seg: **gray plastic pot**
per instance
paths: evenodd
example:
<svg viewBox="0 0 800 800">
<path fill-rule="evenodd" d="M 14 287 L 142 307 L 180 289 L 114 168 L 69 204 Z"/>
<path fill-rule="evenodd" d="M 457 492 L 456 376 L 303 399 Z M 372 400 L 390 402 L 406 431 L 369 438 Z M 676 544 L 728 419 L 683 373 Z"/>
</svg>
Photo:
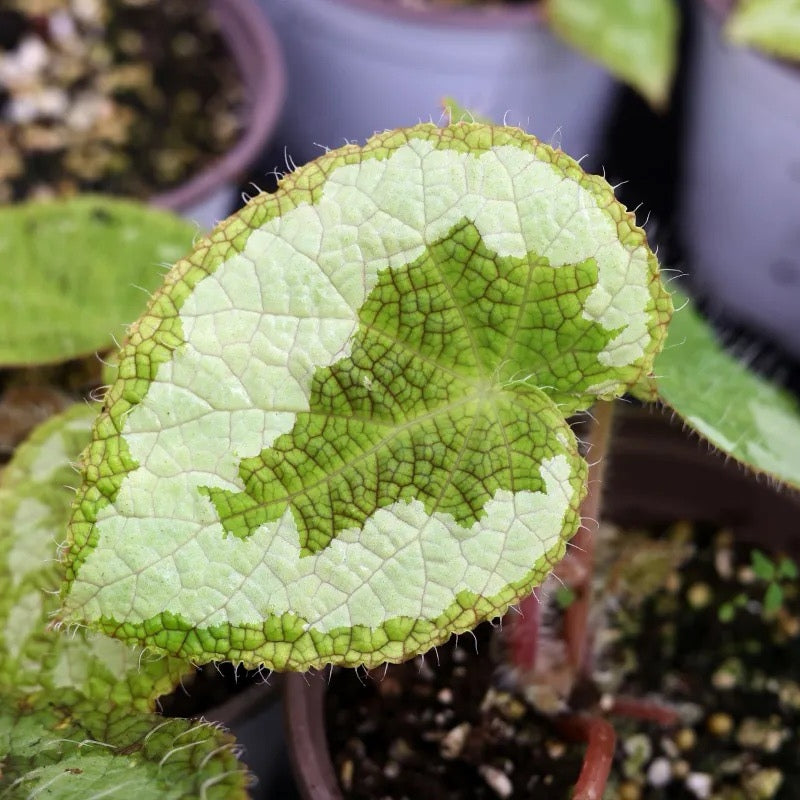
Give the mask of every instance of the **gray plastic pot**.
<svg viewBox="0 0 800 800">
<path fill-rule="evenodd" d="M 754 51 L 725 43 L 721 30 L 726 0 L 695 0 L 692 4 L 695 21 L 694 54 L 691 66 L 680 223 L 687 254 L 685 269 L 692 276 L 697 292 L 708 299 L 713 309 L 764 332 L 794 355 L 800 358 L 800 67 L 765 57 Z"/>
<path fill-rule="evenodd" d="M 553 142 L 575 157 L 595 156 L 603 124 L 609 113 L 614 82 L 606 73 L 554 39 L 544 24 L 538 4 L 407 8 L 400 0 L 259 0 L 280 35 L 288 65 L 290 103 L 284 111 L 278 137 L 299 164 L 320 155 L 320 146 L 335 148 L 350 140 L 362 141 L 377 131 L 442 118 L 441 99 L 447 95 L 491 118 L 521 125 L 546 142 Z"/>
<path fill-rule="evenodd" d="M 277 37 L 254 0 L 211 0 L 211 7 L 232 57 L 236 63 L 245 85 L 245 98 L 243 134 L 235 146 L 220 158 L 207 166 L 187 182 L 151 198 L 153 204 L 173 210 L 198 223 L 202 230 L 207 230 L 229 215 L 239 199 L 237 182 L 252 162 L 262 153 L 275 129 L 285 94 L 285 73 L 282 51 Z"/>
</svg>

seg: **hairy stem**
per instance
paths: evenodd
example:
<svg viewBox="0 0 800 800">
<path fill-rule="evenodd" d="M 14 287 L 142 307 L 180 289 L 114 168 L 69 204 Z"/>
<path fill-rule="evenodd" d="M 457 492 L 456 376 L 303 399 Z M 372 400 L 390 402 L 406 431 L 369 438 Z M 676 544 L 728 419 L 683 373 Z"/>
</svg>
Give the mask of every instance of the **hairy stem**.
<svg viewBox="0 0 800 800">
<path fill-rule="evenodd" d="M 582 525 L 572 540 L 575 579 L 571 586 L 576 598 L 565 611 L 564 630 L 568 659 L 576 674 L 587 667 L 587 655 L 590 651 L 588 625 L 595 560 L 595 531 L 590 530 L 586 523 L 599 524 L 601 509 L 602 489 L 606 458 L 613 418 L 613 401 L 602 401 L 595 405 L 588 437 L 587 457 L 590 463 L 588 477 L 588 491 L 581 508 Z"/>
<path fill-rule="evenodd" d="M 590 608 L 591 590 L 594 567 L 594 534 L 584 523 L 599 520 L 604 465 L 613 417 L 613 404 L 610 400 L 596 404 L 588 434 L 587 455 L 590 462 L 588 477 L 588 491 L 581 508 L 582 525 L 572 540 L 573 549 L 557 571 L 560 579 L 574 591 L 576 597 L 565 613 L 564 628 L 568 659 L 574 675 L 584 668 L 588 649 L 587 622 Z M 526 673 L 535 668 L 540 625 L 539 599 L 531 594 L 519 604 L 519 614 L 508 614 L 505 621 L 510 661 L 519 670 Z"/>
</svg>

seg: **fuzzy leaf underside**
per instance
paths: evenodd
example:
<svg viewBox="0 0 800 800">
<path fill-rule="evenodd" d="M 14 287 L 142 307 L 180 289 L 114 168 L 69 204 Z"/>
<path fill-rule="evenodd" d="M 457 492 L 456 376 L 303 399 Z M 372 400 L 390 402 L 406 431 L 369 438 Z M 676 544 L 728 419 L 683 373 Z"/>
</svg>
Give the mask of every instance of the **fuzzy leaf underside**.
<svg viewBox="0 0 800 800">
<path fill-rule="evenodd" d="M 185 661 L 153 654 L 104 636 L 82 630 L 70 632 L 47 629 L 59 607 L 58 593 L 65 572 L 57 557 L 58 544 L 62 543 L 73 494 L 67 487 L 76 483 L 78 477 L 72 465 L 90 440 L 91 428 L 100 408 L 79 404 L 40 425 L 18 449 L 3 473 L 0 483 L 0 691 L 7 695 L 24 694 L 28 698 L 38 695 L 77 698 L 99 703 L 107 702 L 144 711 L 153 709 L 156 698 L 172 689 L 191 668 Z"/>
<path fill-rule="evenodd" d="M 23 365 L 63 361 L 110 347 L 113 335 L 122 338 L 125 324 L 136 318 L 144 307 L 147 293 L 153 291 L 163 280 L 161 265 L 172 263 L 190 248 L 195 231 L 193 226 L 169 213 L 127 201 L 103 197 L 84 196 L 67 200 L 28 203 L 0 208 L 0 366 Z"/>
<path fill-rule="evenodd" d="M 800 0 L 742 0 L 736 4 L 727 21 L 725 32 L 729 39 L 736 44 L 750 46 L 770 55 L 793 60 L 800 60 Z"/>
<path fill-rule="evenodd" d="M 642 233 L 602 179 L 585 175 L 575 161 L 516 129 L 462 123 L 441 129 L 429 124 L 376 136 L 364 146 L 335 150 L 284 179 L 276 194 L 258 196 L 177 264 L 143 316 L 133 327 L 83 466 L 84 479 L 71 518 L 64 620 L 83 620 L 116 636 L 200 661 L 223 657 L 280 669 L 304 669 L 326 663 L 367 664 L 404 660 L 504 610 L 544 578 L 577 528 L 586 470 L 565 417 L 597 399 L 615 397 L 650 371 L 672 308 Z"/>
<path fill-rule="evenodd" d="M 0 763 L 0 798 L 54 797 L 79 800 L 94 797 L 181 798 L 245 798 L 249 777 L 237 760 L 232 737 L 210 724 L 165 719 L 151 712 L 158 696 L 168 692 L 192 669 L 186 662 L 150 653 L 97 633 L 46 629 L 58 607 L 57 590 L 64 576 L 56 555 L 57 544 L 62 540 L 73 494 L 65 487 L 76 479 L 72 463 L 88 442 L 98 407 L 76 405 L 38 427 L 16 451 L 0 482 Z"/>
<path fill-rule="evenodd" d="M 677 306 L 685 305 L 672 319 L 666 346 L 656 360 L 655 372 L 659 395 L 688 425 L 728 455 L 759 473 L 764 473 L 786 484 L 800 488 L 800 405 L 789 393 L 754 373 L 725 351 L 716 338 L 712 329 L 685 297 L 676 292 L 673 296 Z"/>
<path fill-rule="evenodd" d="M 661 109 L 667 103 L 676 64 L 679 26 L 677 5 L 673 0 L 567 0 L 545 0 L 546 14 L 554 31 L 569 44 L 604 66 L 616 77 L 627 83 L 642 94 L 654 106 Z"/>
<path fill-rule="evenodd" d="M 87 800 L 91 798 L 136 798 L 140 800 L 245 800 L 250 778 L 236 758 L 237 749 L 231 736 L 210 723 L 176 719 L 165 720 L 155 715 L 86 702 L 68 706 L 55 699 L 32 706 L 4 702 L 0 717 L 0 755 L 3 763 L 0 778 L 0 799 L 52 797 L 61 800 Z"/>
</svg>

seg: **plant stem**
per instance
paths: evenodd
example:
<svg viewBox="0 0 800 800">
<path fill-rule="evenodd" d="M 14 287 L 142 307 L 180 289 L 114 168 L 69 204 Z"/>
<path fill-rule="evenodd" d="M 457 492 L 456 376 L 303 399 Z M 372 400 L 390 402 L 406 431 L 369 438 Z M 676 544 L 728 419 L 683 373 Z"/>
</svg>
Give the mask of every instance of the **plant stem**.
<svg viewBox="0 0 800 800">
<path fill-rule="evenodd" d="M 508 642 L 511 663 L 517 668 L 524 671 L 532 670 L 536 665 L 537 645 L 539 634 L 540 609 L 539 600 L 534 594 L 530 594 L 519 603 L 519 614 L 510 614 L 505 618 L 509 629 Z"/>
<path fill-rule="evenodd" d="M 571 739 L 588 743 L 582 769 L 572 795 L 572 800 L 601 800 L 608 776 L 611 769 L 616 740 L 614 728 L 604 719 L 596 717 L 586 717 L 578 715 L 570 715 L 559 719 L 555 722 L 563 735 Z"/>
<path fill-rule="evenodd" d="M 594 534 L 583 524 L 572 540 L 573 547 L 569 554 L 570 566 L 569 575 L 560 576 L 575 593 L 575 599 L 566 610 L 564 628 L 568 659 L 575 675 L 583 668 L 587 649 L 587 623 L 590 606 L 592 581 L 594 566 Z M 588 434 L 587 455 L 590 461 L 588 477 L 588 492 L 581 506 L 582 519 L 599 520 L 604 462 L 612 423 L 613 403 L 604 401 L 596 405 Z M 529 672 L 535 668 L 540 625 L 539 600 L 532 594 L 520 601 L 518 614 L 508 614 L 505 619 L 510 662 L 520 671 Z"/>
<path fill-rule="evenodd" d="M 573 551 L 570 557 L 574 559 L 574 573 L 578 578 L 569 586 L 575 592 L 575 599 L 565 611 L 564 632 L 568 659 L 576 675 L 588 667 L 589 641 L 588 620 L 590 609 L 595 560 L 595 534 L 586 525 L 586 521 L 594 521 L 598 526 L 601 512 L 602 486 L 613 418 L 613 401 L 601 401 L 594 406 L 592 422 L 589 431 L 586 454 L 589 461 L 588 490 L 581 507 L 582 524 L 572 540 Z"/>
</svg>

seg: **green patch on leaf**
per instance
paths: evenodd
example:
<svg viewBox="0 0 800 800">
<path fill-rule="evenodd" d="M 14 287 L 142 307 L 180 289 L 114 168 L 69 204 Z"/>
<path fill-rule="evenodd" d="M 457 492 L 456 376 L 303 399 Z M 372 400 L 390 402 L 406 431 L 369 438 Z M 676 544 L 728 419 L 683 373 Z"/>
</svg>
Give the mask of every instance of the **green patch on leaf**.
<svg viewBox="0 0 800 800">
<path fill-rule="evenodd" d="M 287 177 L 274 195 L 260 195 L 175 266 L 129 338 L 89 449 L 70 528 L 64 620 L 83 620 L 115 636 L 199 661 L 221 658 L 297 670 L 332 662 L 351 665 L 403 660 L 500 613 L 543 580 L 577 528 L 587 469 L 565 417 L 599 399 L 613 398 L 648 375 L 672 309 L 643 234 L 603 180 L 584 174 L 575 161 L 516 129 L 461 122 L 441 129 L 428 124 L 376 136 L 364 146 L 335 150 Z"/>
<path fill-rule="evenodd" d="M 681 294 L 674 294 L 676 305 L 688 304 L 675 314 L 670 326 L 667 344 L 656 360 L 655 370 L 659 395 L 686 423 L 721 450 L 756 471 L 770 475 L 787 484 L 800 488 L 800 406 L 790 394 L 750 371 L 722 348 L 709 325 Z"/>
<path fill-rule="evenodd" d="M 190 248 L 195 231 L 194 227 L 172 214 L 131 202 L 103 197 L 81 197 L 62 201 L 29 203 L 0 208 L 0 267 L 3 277 L 3 290 L 0 294 L 0 365 L 25 365 L 61 361 L 110 347 L 113 337 L 123 337 L 126 325 L 141 313 L 148 294 L 163 281 L 162 265 L 171 263 Z"/>
<path fill-rule="evenodd" d="M 589 57 L 601 63 L 616 77 L 626 82 L 638 91 L 655 107 L 662 108 L 667 103 L 676 63 L 678 30 L 679 26 L 677 4 L 672 0 L 571 0 L 545 0 L 545 9 L 554 31 L 567 42 Z"/>
<path fill-rule="evenodd" d="M 741 0 L 735 6 L 728 19 L 725 31 L 729 39 L 736 44 L 751 46 L 769 55 L 792 60 L 800 60 L 800 0 Z"/>
</svg>

